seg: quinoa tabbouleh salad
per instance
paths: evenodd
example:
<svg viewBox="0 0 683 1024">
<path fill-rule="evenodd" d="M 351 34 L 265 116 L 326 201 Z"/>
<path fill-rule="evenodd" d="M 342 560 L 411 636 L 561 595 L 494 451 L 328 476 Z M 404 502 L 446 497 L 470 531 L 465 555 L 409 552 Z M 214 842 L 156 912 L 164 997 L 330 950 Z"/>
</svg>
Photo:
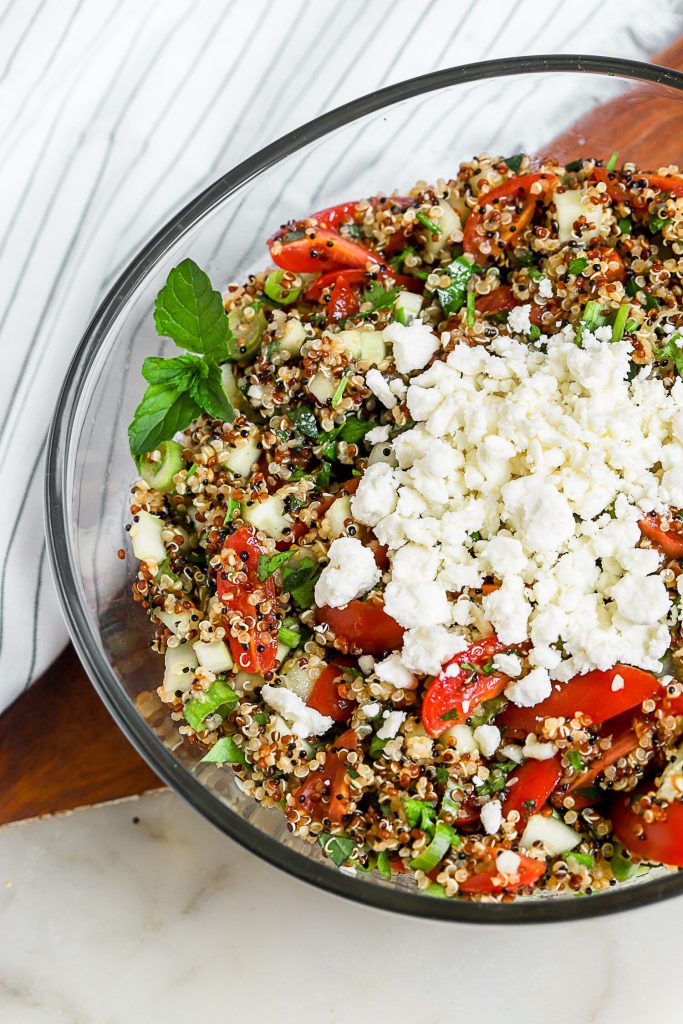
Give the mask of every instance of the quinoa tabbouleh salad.
<svg viewBox="0 0 683 1024">
<path fill-rule="evenodd" d="M 148 385 L 128 432 L 140 476 L 132 491 L 130 537 L 140 566 L 132 590 L 156 630 L 150 644 L 166 661 L 159 693 L 179 729 L 210 762 L 225 765 L 242 791 L 286 818 L 289 829 L 320 847 L 343 870 L 413 875 L 419 889 L 438 896 L 507 901 L 532 892 L 582 894 L 600 891 L 660 864 L 683 868 L 683 644 L 679 616 L 683 570 L 683 176 L 673 167 L 643 173 L 614 155 L 609 161 L 479 157 L 461 165 L 454 179 L 418 184 L 408 193 L 348 202 L 285 225 L 267 242 L 275 266 L 219 293 L 191 259 L 173 269 L 155 304 L 156 329 L 186 351 L 174 358 L 148 358 L 141 369 Z"/>
</svg>

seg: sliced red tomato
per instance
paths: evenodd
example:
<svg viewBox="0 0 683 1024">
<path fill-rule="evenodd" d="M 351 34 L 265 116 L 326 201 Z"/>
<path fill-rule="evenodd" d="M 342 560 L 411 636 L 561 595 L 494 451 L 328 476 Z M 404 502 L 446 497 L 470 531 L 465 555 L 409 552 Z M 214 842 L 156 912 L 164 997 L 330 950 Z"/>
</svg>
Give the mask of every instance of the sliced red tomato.
<svg viewBox="0 0 683 1024">
<path fill-rule="evenodd" d="M 666 531 L 661 528 L 661 517 L 653 514 L 645 517 L 638 522 L 642 534 L 646 537 L 669 558 L 683 558 L 683 533 L 678 532 L 674 529 Z M 683 521 L 675 521 L 671 524 L 683 528 Z"/>
<path fill-rule="evenodd" d="M 485 295 L 477 297 L 475 304 L 477 311 L 483 314 L 499 312 L 508 312 L 520 305 L 520 301 L 514 294 L 511 287 L 507 285 L 501 285 Z"/>
<path fill-rule="evenodd" d="M 347 268 L 364 268 L 369 264 L 382 264 L 381 259 L 377 253 L 365 246 L 346 238 L 332 231 L 320 228 L 307 228 L 303 237 L 287 242 L 276 238 L 270 241 L 271 257 L 277 266 L 297 273 L 314 272 L 322 272 Z"/>
<path fill-rule="evenodd" d="M 538 202 L 549 192 L 553 190 L 559 179 L 556 175 L 538 172 L 511 178 L 480 196 L 477 204 L 470 213 L 465 224 L 463 239 L 463 251 L 478 256 L 482 242 L 487 240 L 481 227 L 482 223 L 490 208 L 498 205 L 503 201 L 523 201 L 522 209 L 509 225 L 502 227 L 499 233 L 499 241 L 497 246 L 492 246 L 492 255 L 500 255 L 508 242 L 519 237 L 532 218 Z M 531 186 L 538 182 L 542 183 L 539 193 L 530 193 Z"/>
<path fill-rule="evenodd" d="M 457 654 L 431 683 L 424 698 L 421 712 L 423 725 L 430 736 L 439 736 L 455 724 L 462 723 L 482 702 L 500 694 L 508 684 L 509 677 L 501 673 L 484 674 L 471 670 L 485 665 L 496 654 L 508 650 L 517 645 L 504 644 L 493 635 Z M 452 674 L 454 667 L 459 670 Z"/>
<path fill-rule="evenodd" d="M 335 284 L 332 289 L 327 307 L 327 314 L 329 322 L 337 322 L 355 314 L 360 309 L 358 298 L 344 276 L 339 275 Z"/>
<path fill-rule="evenodd" d="M 494 863 L 489 867 L 476 872 L 459 885 L 460 892 L 469 893 L 495 893 L 512 891 L 531 886 L 545 873 L 546 867 L 545 863 L 522 854 L 517 854 L 519 861 L 517 875 L 507 876 L 499 873 Z"/>
<path fill-rule="evenodd" d="M 311 215 L 311 219 L 315 221 L 320 227 L 332 230 L 337 230 L 341 224 L 353 221 L 355 213 L 357 209 L 359 201 L 349 201 L 323 209 Z"/>
<path fill-rule="evenodd" d="M 324 606 L 316 609 L 317 621 L 327 623 L 337 637 L 344 639 L 365 654 L 380 655 L 398 649 L 402 644 L 404 629 L 386 613 L 381 605 L 357 600 L 349 602 L 344 608 L 335 608 Z"/>
<path fill-rule="evenodd" d="M 222 551 L 223 568 L 217 572 L 217 597 L 230 611 L 239 613 L 249 637 L 248 643 L 244 645 L 234 636 L 228 637 L 233 656 L 239 667 L 247 672 L 263 674 L 273 668 L 277 657 L 278 605 L 275 583 L 272 577 L 262 582 L 258 578 L 258 557 L 266 552 L 256 538 L 254 529 L 250 526 L 240 528 L 227 538 Z"/>
<path fill-rule="evenodd" d="M 614 247 L 600 246 L 588 250 L 587 255 L 590 264 L 594 259 L 602 261 L 607 260 L 610 265 L 605 274 L 600 276 L 600 281 L 612 282 L 617 281 L 624 281 L 626 278 L 626 269 L 622 257 Z"/>
<path fill-rule="evenodd" d="M 507 779 L 508 793 L 503 803 L 503 814 L 505 818 L 513 809 L 518 812 L 522 820 L 526 820 L 542 808 L 557 785 L 563 773 L 559 755 L 546 760 L 528 759 L 510 774 Z"/>
<path fill-rule="evenodd" d="M 341 277 L 350 285 L 365 285 L 369 283 L 369 278 L 367 272 L 363 269 L 356 268 L 354 269 L 338 270 L 323 274 L 314 281 L 308 288 L 304 296 L 311 301 L 319 301 L 326 289 L 331 290 Z"/>
<path fill-rule="evenodd" d="M 611 806 L 610 815 L 615 835 L 621 844 L 637 858 L 673 866 L 683 867 L 683 802 L 677 801 L 661 805 L 652 804 L 651 809 L 654 814 L 654 820 L 650 822 L 646 821 L 643 814 L 646 805 L 642 803 L 642 797 L 647 794 L 647 790 L 640 789 L 635 793 L 619 794 Z"/>
<path fill-rule="evenodd" d="M 585 772 L 575 777 L 568 786 L 563 795 L 571 795 L 574 799 L 574 809 L 580 809 L 586 806 L 591 806 L 597 800 L 579 792 L 593 784 L 608 767 L 627 755 L 639 745 L 639 737 L 643 732 L 642 724 L 639 733 L 637 723 L 634 719 L 632 712 L 626 712 L 612 721 L 600 731 L 601 738 L 611 737 L 611 746 L 592 762 Z"/>
<path fill-rule="evenodd" d="M 549 697 L 534 707 L 524 708 L 509 704 L 496 719 L 497 724 L 506 726 L 509 735 L 525 735 L 531 732 L 537 732 L 539 722 L 546 717 L 559 717 L 570 718 L 580 712 L 589 718 L 592 725 L 599 724 L 662 693 L 662 688 L 656 677 L 645 671 L 625 665 L 618 664 L 608 671 L 594 671 L 578 676 L 554 689 Z M 613 691 L 612 684 L 618 674 L 623 680 L 623 687 Z"/>
<path fill-rule="evenodd" d="M 614 202 L 625 202 L 635 209 L 644 209 L 650 200 L 643 197 L 638 187 L 638 183 L 645 181 L 647 186 L 660 194 L 672 194 L 676 196 L 683 196 L 683 177 L 675 175 L 668 176 L 637 171 L 631 175 L 604 167 L 596 167 L 593 173 L 596 180 L 605 182 L 608 194 Z"/>
<path fill-rule="evenodd" d="M 348 722 L 356 702 L 340 696 L 337 683 L 343 671 L 342 667 L 335 665 L 328 665 L 321 673 L 316 680 L 307 702 L 308 706 L 318 711 L 323 715 L 330 717 L 336 722 Z"/>
<path fill-rule="evenodd" d="M 293 794 L 294 803 L 297 808 L 302 809 L 314 819 L 320 821 L 326 818 L 335 823 L 339 823 L 348 811 L 350 792 L 350 788 L 347 778 L 347 767 L 345 761 L 338 755 L 343 751 L 358 751 L 358 740 L 354 730 L 348 729 L 332 745 L 327 753 L 323 767 L 316 772 L 312 772 L 306 780 Z"/>
</svg>

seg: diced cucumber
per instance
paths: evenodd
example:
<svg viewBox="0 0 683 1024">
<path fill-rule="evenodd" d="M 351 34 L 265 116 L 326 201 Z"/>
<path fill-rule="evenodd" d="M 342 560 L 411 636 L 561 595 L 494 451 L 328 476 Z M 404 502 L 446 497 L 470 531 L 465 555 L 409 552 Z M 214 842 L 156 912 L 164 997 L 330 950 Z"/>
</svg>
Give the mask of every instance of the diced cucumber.
<svg viewBox="0 0 683 1024">
<path fill-rule="evenodd" d="M 244 478 L 249 477 L 255 464 L 259 460 L 261 453 L 259 445 L 260 436 L 256 433 L 251 433 L 247 438 L 240 438 L 235 442 L 233 448 L 222 454 L 220 462 L 232 472 Z"/>
<path fill-rule="evenodd" d="M 154 616 L 161 622 L 176 636 L 181 638 L 187 636 L 192 627 L 191 616 L 192 613 L 188 610 L 184 610 L 178 613 L 173 613 L 155 609 Z"/>
<path fill-rule="evenodd" d="M 556 856 L 577 846 L 581 841 L 581 835 L 560 820 L 552 816 L 547 817 L 538 814 L 530 816 L 520 841 L 522 849 L 530 849 L 534 842 L 540 842 L 548 856 Z"/>
<path fill-rule="evenodd" d="M 465 724 L 456 724 L 446 731 L 440 737 L 441 741 L 445 741 L 452 740 L 454 745 L 456 750 L 460 754 L 472 754 L 479 753 L 479 748 L 474 738 L 473 728 Z"/>
<path fill-rule="evenodd" d="M 326 405 L 333 396 L 336 390 L 337 384 L 322 371 L 318 371 L 314 376 L 307 384 L 307 389 L 316 399 L 322 405 Z"/>
<path fill-rule="evenodd" d="M 223 640 L 216 640 L 208 642 L 197 641 L 193 646 L 199 665 L 217 675 L 231 670 L 233 666 L 233 660 L 229 650 L 226 644 Z"/>
<path fill-rule="evenodd" d="M 143 510 L 137 514 L 129 532 L 135 557 L 141 561 L 159 564 L 166 558 L 166 549 L 162 539 L 162 532 L 165 527 L 165 523 L 161 518 Z"/>
<path fill-rule="evenodd" d="M 461 226 L 460 218 L 450 205 L 443 201 L 437 203 L 442 212 L 442 216 L 437 220 L 435 217 L 435 223 L 437 223 L 441 233 L 435 238 L 430 233 L 425 247 L 426 251 L 432 254 L 439 253 L 449 242 L 449 240 L 453 233 L 460 230 Z"/>
<path fill-rule="evenodd" d="M 405 291 L 401 291 L 396 298 L 394 306 L 395 310 L 395 317 L 402 325 L 407 326 L 419 315 L 422 305 L 422 296 L 413 292 Z"/>
<path fill-rule="evenodd" d="M 583 189 L 577 189 L 554 193 L 553 198 L 556 208 L 556 219 L 558 226 L 558 238 L 560 242 L 567 242 L 574 238 L 584 241 L 596 235 L 602 214 L 602 208 L 589 202 Z M 575 234 L 573 225 L 580 217 L 585 217 L 586 225 Z"/>
<path fill-rule="evenodd" d="M 376 331 L 355 329 L 342 331 L 336 336 L 344 349 L 353 360 L 360 362 L 365 362 L 371 365 L 376 365 L 380 363 L 386 358 L 387 348 L 382 331 Z"/>
<path fill-rule="evenodd" d="M 283 499 L 278 493 L 271 495 L 262 502 L 248 502 L 242 504 L 242 518 L 248 523 L 277 540 L 283 539 L 285 528 L 291 528 L 293 520 L 285 511 Z"/>
<path fill-rule="evenodd" d="M 239 670 L 235 675 L 230 677 L 230 683 L 234 690 L 240 695 L 244 694 L 246 684 L 253 683 L 262 686 L 265 681 L 261 675 L 248 673 L 244 670 Z"/>
<path fill-rule="evenodd" d="M 327 537 L 335 539 L 345 535 L 344 521 L 348 519 L 352 518 L 350 495 L 343 494 L 335 500 L 324 515 L 321 526 Z"/>
<path fill-rule="evenodd" d="M 289 355 L 294 356 L 298 355 L 301 349 L 302 345 L 307 339 L 307 335 L 304 327 L 300 320 L 292 318 L 286 321 L 282 336 L 279 340 L 279 351 L 286 351 Z"/>
<path fill-rule="evenodd" d="M 235 339 L 239 354 L 237 359 L 238 363 L 243 364 L 251 362 L 261 346 L 263 335 L 267 327 L 267 322 L 263 308 L 254 304 L 255 314 L 252 318 L 247 319 L 244 314 L 244 310 L 240 307 L 231 310 L 228 314 L 228 322 Z"/>
<path fill-rule="evenodd" d="M 368 466 L 373 465 L 379 462 L 383 462 L 393 466 L 397 466 L 397 459 L 393 449 L 387 442 L 376 444 L 371 451 L 368 460 Z"/>
<path fill-rule="evenodd" d="M 284 661 L 291 648 L 281 641 L 278 641 L 277 650 L 277 660 L 281 665 Z"/>
<path fill-rule="evenodd" d="M 315 680 L 311 675 L 307 668 L 302 667 L 299 659 L 291 659 L 284 667 L 281 673 L 282 681 L 286 687 L 296 694 L 306 703 L 312 691 Z"/>
<path fill-rule="evenodd" d="M 182 446 L 175 441 L 164 441 L 158 447 L 159 459 L 152 461 L 147 454 L 141 457 L 138 468 L 142 478 L 151 488 L 164 493 L 168 493 L 174 490 L 174 482 L 173 478 L 184 466 Z"/>
<path fill-rule="evenodd" d="M 683 793 L 683 746 L 681 746 L 678 751 L 674 760 L 669 763 L 662 773 L 657 791 L 657 798 L 663 800 L 670 802 L 680 798 Z"/>
<path fill-rule="evenodd" d="M 253 419 L 255 414 L 253 408 L 238 387 L 235 372 L 234 365 L 230 363 L 225 363 L 221 367 L 222 386 L 228 398 L 235 409 L 241 412 L 249 419 Z"/>
<path fill-rule="evenodd" d="M 196 654 L 189 643 L 172 648 L 168 648 L 165 654 L 165 673 L 161 689 L 165 698 L 170 699 L 179 691 L 184 693 L 190 690 L 194 681 L 194 670 L 198 664 Z"/>
</svg>

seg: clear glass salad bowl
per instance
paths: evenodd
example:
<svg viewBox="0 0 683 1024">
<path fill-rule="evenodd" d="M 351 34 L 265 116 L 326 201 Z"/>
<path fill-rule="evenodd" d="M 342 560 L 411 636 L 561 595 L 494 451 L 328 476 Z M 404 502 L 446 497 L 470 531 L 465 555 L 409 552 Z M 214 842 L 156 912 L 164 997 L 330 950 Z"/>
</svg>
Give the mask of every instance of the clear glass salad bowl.
<svg viewBox="0 0 683 1024">
<path fill-rule="evenodd" d="M 155 694 L 162 672 L 161 660 L 148 649 L 149 624 L 129 592 L 136 568 L 131 552 L 121 561 L 129 489 L 135 472 L 128 449 L 126 428 L 143 387 L 139 371 L 144 357 L 174 347 L 157 337 L 152 318 L 153 301 L 171 267 L 190 255 L 220 287 L 269 262 L 265 240 L 282 222 L 347 199 L 404 189 L 420 179 L 433 181 L 454 174 L 461 160 L 483 152 L 507 155 L 522 151 L 570 159 L 585 156 L 608 158 L 613 151 L 647 169 L 683 160 L 683 75 L 650 65 L 597 57 L 541 56 L 489 62 L 445 70 L 387 88 L 325 115 L 276 142 L 220 178 L 180 212 L 140 252 L 114 285 L 90 324 L 72 362 L 57 405 L 48 447 L 46 487 L 48 545 L 63 607 L 76 649 L 101 697 L 126 735 L 156 772 L 213 823 L 264 859 L 315 885 L 367 904 L 420 916 L 459 921 L 504 923 L 573 919 L 638 906 L 683 892 L 683 876 L 658 869 L 600 895 L 577 898 L 535 896 L 504 904 L 437 899 L 404 882 L 339 870 L 315 847 L 288 833 L 282 816 L 249 800 L 239 791 L 229 770 L 198 764 L 197 748 L 182 740 Z"/>
</svg>

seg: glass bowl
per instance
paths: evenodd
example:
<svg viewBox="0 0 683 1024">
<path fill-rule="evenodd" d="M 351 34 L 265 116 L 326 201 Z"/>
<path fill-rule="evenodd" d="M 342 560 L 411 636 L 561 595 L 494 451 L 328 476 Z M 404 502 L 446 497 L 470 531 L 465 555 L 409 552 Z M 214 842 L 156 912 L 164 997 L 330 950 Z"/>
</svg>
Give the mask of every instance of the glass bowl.
<svg viewBox="0 0 683 1024">
<path fill-rule="evenodd" d="M 420 179 L 435 180 L 456 171 L 459 161 L 483 152 L 506 155 L 522 151 L 570 158 L 584 155 L 606 158 L 616 149 L 645 168 L 683 162 L 683 75 L 652 65 L 596 57 L 542 56 L 494 61 L 445 70 L 392 86 L 343 106 L 284 137 L 221 177 L 175 216 L 132 261 L 102 303 L 77 350 L 63 385 L 48 443 L 46 489 L 48 546 L 61 600 L 75 647 L 102 699 L 126 735 L 158 775 L 218 827 L 274 865 L 331 892 L 375 906 L 414 915 L 456 921 L 510 923 L 573 919 L 634 907 L 683 892 L 683 876 L 660 869 L 603 894 L 583 897 L 535 896 L 504 904 L 439 899 L 423 894 L 402 878 L 392 882 L 335 868 L 316 847 L 290 834 L 280 813 L 263 808 L 240 793 L 230 772 L 211 765 L 197 766 L 197 749 L 181 738 L 155 693 L 163 669 L 159 658 L 149 651 L 149 623 L 128 592 L 136 570 L 123 530 L 134 469 L 128 450 L 126 428 L 143 388 L 139 370 L 144 357 L 174 348 L 156 335 L 152 318 L 153 300 L 172 266 L 191 255 L 220 287 L 269 262 L 265 240 L 280 223 L 346 199 L 403 189 Z"/>
</svg>

